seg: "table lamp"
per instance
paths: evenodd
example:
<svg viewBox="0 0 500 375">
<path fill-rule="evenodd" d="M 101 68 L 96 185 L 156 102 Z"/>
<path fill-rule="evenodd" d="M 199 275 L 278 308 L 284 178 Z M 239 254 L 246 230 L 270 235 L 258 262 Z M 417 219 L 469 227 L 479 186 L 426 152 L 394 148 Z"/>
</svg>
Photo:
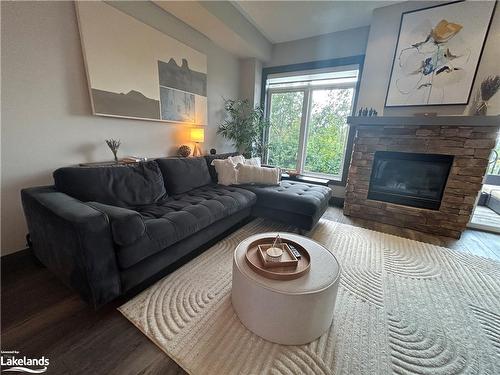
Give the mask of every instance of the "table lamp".
<svg viewBox="0 0 500 375">
<path fill-rule="evenodd" d="M 191 128 L 190 133 L 190 137 L 192 142 L 195 142 L 195 144 L 193 152 L 193 156 L 201 156 L 202 154 L 200 149 L 198 143 L 203 142 L 204 142 L 204 129 L 202 128 Z"/>
</svg>

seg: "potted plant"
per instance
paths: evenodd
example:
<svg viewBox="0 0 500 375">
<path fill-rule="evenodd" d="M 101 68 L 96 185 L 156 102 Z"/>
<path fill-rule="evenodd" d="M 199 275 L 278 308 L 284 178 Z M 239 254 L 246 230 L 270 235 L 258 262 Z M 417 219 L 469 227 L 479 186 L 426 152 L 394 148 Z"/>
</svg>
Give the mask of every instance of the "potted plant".
<svg viewBox="0 0 500 375">
<path fill-rule="evenodd" d="M 224 101 L 224 106 L 226 113 L 226 119 L 220 125 L 216 133 L 231 141 L 238 151 L 247 157 L 252 156 L 263 156 L 266 146 L 264 143 L 264 135 L 270 123 L 264 117 L 264 113 L 262 109 L 258 107 L 254 108 L 247 99 L 238 99 L 236 100 L 228 99 Z"/>
</svg>

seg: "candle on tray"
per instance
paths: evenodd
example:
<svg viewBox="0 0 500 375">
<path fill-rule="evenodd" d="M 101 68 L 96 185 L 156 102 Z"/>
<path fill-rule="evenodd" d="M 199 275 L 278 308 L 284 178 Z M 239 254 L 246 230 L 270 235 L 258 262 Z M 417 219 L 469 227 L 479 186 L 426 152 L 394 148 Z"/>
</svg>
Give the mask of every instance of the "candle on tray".
<svg viewBox="0 0 500 375">
<path fill-rule="evenodd" d="M 266 257 L 268 261 L 274 262 L 278 262 L 280 261 L 283 254 L 283 250 L 277 247 L 270 247 L 270 248 L 266 250 Z"/>
</svg>

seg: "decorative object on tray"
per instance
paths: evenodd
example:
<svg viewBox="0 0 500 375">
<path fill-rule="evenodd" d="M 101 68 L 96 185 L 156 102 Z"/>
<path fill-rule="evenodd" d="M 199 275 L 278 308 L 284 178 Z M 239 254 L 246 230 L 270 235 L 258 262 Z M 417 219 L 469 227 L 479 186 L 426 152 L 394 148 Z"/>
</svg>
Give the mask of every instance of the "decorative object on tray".
<svg viewBox="0 0 500 375">
<path fill-rule="evenodd" d="M 292 280 L 300 277 L 309 271 L 310 267 L 310 256 L 306 249 L 299 244 L 289 240 L 283 240 L 279 235 L 276 237 L 265 237 L 252 242 L 248 247 L 246 253 L 246 259 L 247 263 L 252 270 L 260 275 L 270 279 L 281 280 Z M 281 255 L 278 260 L 270 258 L 268 250 L 275 249 L 270 252 L 273 254 L 279 254 L 277 250 L 281 250 Z"/>
<path fill-rule="evenodd" d="M 358 116 L 363 117 L 368 117 L 377 116 L 378 114 L 378 112 L 374 109 L 370 107 L 370 109 L 361 107 L 358 111 Z"/>
<path fill-rule="evenodd" d="M 119 162 L 126 164 L 130 164 L 144 162 L 148 160 L 149 159 L 145 157 L 133 156 L 127 156 L 120 160 Z"/>
<path fill-rule="evenodd" d="M 388 107 L 458 104 L 467 105 L 479 63 L 495 6 L 495 1 L 456 1 L 454 2 L 403 13 L 385 103 Z"/>
<path fill-rule="evenodd" d="M 113 153 L 115 162 L 118 162 L 117 153 L 119 148 L 121 144 L 121 141 L 119 140 L 112 139 L 108 139 L 104 141 L 106 142 L 106 143 L 112 152 Z"/>
<path fill-rule="evenodd" d="M 204 129 L 202 128 L 191 128 L 190 133 L 191 141 L 196 143 L 195 144 L 193 152 L 193 156 L 201 156 L 202 154 L 199 144 L 204 142 Z"/>
<path fill-rule="evenodd" d="M 274 240 L 272 244 L 266 244 L 258 245 L 259 254 L 261 258 L 262 264 L 265 268 L 278 267 L 297 267 L 298 261 L 294 254 L 291 250 L 287 243 L 283 243 L 279 233 Z"/>
<path fill-rule="evenodd" d="M 187 145 L 182 145 L 178 148 L 177 155 L 178 155 L 182 157 L 188 157 L 191 153 L 191 148 Z"/>
<path fill-rule="evenodd" d="M 269 248 L 266 251 L 266 261 L 270 262 L 279 263 L 281 260 L 283 254 L 283 250 L 274 246 Z"/>
<path fill-rule="evenodd" d="M 291 170 L 291 169 L 289 170 L 285 170 L 285 172 L 290 176 L 288 177 L 295 178 L 299 176 L 299 172 L 295 170 Z"/>
<path fill-rule="evenodd" d="M 472 109 L 473 115 L 487 115 L 488 101 L 496 94 L 500 87 L 500 75 L 490 76 L 481 82 L 481 86 L 476 95 Z"/>
<path fill-rule="evenodd" d="M 224 101 L 224 106 L 226 113 L 226 119 L 220 125 L 216 133 L 233 142 L 236 149 L 247 157 L 252 156 L 262 156 L 266 147 L 263 137 L 269 126 L 269 122 L 265 119 L 263 110 L 258 107 L 254 109 L 248 100 L 231 100 L 229 99 Z"/>
</svg>

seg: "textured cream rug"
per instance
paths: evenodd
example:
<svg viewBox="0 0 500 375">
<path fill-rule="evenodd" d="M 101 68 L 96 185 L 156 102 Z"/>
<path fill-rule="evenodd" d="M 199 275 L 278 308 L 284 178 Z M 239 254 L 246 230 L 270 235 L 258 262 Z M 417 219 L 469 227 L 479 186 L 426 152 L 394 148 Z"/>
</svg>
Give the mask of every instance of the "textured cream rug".
<svg viewBox="0 0 500 375">
<path fill-rule="evenodd" d="M 428 244 L 334 222 L 322 220 L 310 236 L 330 249 L 338 258 L 343 268 L 332 327 L 319 339 L 305 346 L 282 346 L 268 342 L 251 333 L 240 323 L 231 306 L 230 298 L 232 259 L 233 250 L 241 240 L 253 234 L 266 231 L 287 230 L 285 226 L 258 219 L 242 228 L 175 272 L 171 274 L 120 307 L 122 314 L 190 374 L 400 374 L 500 374 L 500 263 Z"/>
</svg>

